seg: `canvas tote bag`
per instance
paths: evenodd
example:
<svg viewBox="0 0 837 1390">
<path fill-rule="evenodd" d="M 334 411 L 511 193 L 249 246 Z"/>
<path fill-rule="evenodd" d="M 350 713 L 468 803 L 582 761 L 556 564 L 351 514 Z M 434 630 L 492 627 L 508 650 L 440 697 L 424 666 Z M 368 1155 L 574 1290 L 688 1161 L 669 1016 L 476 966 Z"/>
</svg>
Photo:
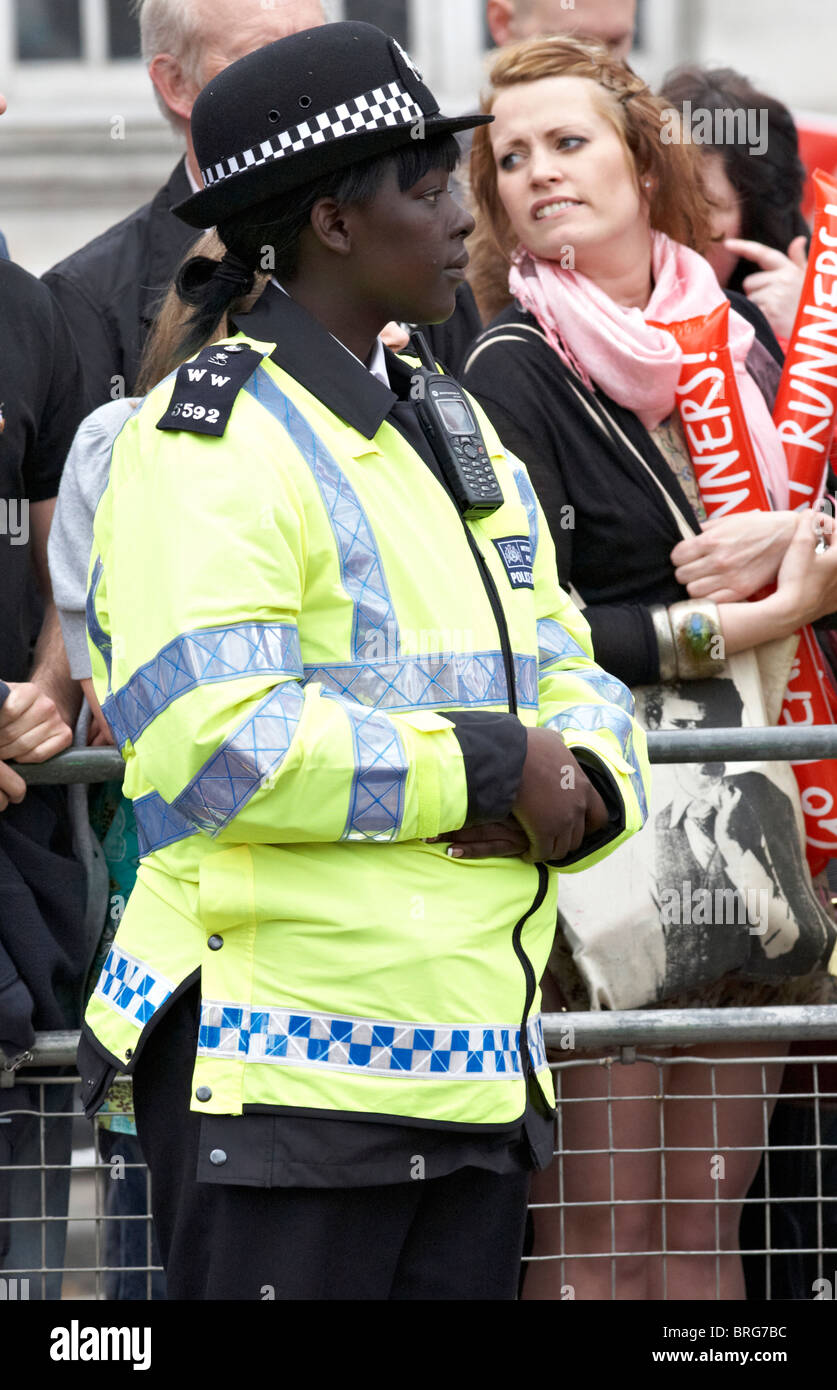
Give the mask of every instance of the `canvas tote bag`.
<svg viewBox="0 0 837 1390">
<path fill-rule="evenodd" d="M 750 983 L 806 974 L 829 954 L 835 943 L 835 927 L 814 890 L 804 851 L 804 826 L 796 781 L 788 763 L 750 761 L 725 764 L 717 760 L 701 764 L 653 765 L 648 821 L 642 831 L 599 864 L 577 875 L 563 873 L 559 891 L 559 937 L 549 967 L 560 984 L 567 947 L 584 983 L 591 1009 L 629 1009 L 660 1003 L 676 993 L 707 986 L 732 971 Z M 634 688 L 637 718 L 645 729 L 760 727 L 777 722 L 797 640 L 792 638 L 728 657 L 712 679 Z M 620 438 L 659 487 L 685 538 L 695 532 L 618 424 L 601 404 L 575 391 L 601 430 Z"/>
</svg>

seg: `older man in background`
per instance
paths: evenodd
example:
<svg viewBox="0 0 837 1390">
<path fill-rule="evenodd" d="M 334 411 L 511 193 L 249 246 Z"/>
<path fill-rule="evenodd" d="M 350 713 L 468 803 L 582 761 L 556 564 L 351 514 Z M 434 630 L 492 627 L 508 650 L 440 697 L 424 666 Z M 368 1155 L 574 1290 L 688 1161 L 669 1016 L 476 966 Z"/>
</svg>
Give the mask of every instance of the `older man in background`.
<svg viewBox="0 0 837 1390">
<path fill-rule="evenodd" d="M 501 47 L 516 41 L 543 34 L 569 34 L 584 38 L 594 38 L 606 43 L 615 58 L 627 59 L 633 45 L 636 19 L 637 0 L 576 0 L 570 5 L 564 0 L 487 0 L 487 17 L 490 31 L 497 45 Z"/>
<path fill-rule="evenodd" d="M 183 256 L 195 239 L 195 231 L 177 218 L 171 209 L 203 185 L 191 140 L 190 119 L 193 104 L 201 88 L 230 63 L 268 43 L 325 22 L 321 0 L 276 0 L 265 6 L 258 0 L 137 0 L 142 50 L 161 110 L 187 148 L 164 186 L 152 200 L 46 272 L 44 280 L 64 310 L 79 348 L 91 408 L 133 390 L 144 343 L 158 305 Z"/>
</svg>

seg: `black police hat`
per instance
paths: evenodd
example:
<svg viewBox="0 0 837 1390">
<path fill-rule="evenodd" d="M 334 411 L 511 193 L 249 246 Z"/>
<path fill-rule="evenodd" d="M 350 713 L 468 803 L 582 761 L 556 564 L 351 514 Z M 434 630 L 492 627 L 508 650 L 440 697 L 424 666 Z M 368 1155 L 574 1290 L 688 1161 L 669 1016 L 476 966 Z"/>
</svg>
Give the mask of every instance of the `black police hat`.
<svg viewBox="0 0 837 1390">
<path fill-rule="evenodd" d="M 200 93 L 192 111 L 192 134 L 196 155 L 206 187 L 174 209 L 178 216 L 193 227 L 207 228 L 266 199 L 373 156 L 384 154 L 417 139 L 428 139 L 485 124 L 494 118 L 483 114 L 445 118 L 417 69 L 395 39 L 369 23 L 339 22 L 305 30 L 262 47 L 221 71 Z"/>
</svg>

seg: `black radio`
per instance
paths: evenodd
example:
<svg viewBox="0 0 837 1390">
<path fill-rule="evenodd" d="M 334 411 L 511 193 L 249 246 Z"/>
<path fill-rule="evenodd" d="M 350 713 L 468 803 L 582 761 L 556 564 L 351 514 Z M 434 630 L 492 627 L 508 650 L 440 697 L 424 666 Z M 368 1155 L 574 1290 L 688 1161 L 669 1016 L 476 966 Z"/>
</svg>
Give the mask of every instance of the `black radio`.
<svg viewBox="0 0 837 1390">
<path fill-rule="evenodd" d="M 461 386 L 452 377 L 439 373 L 422 332 L 414 331 L 411 338 L 423 367 L 416 373 L 418 389 L 412 393 L 420 423 L 461 513 L 467 520 L 477 520 L 491 515 L 503 505 L 504 498 L 479 427 L 470 404 Z"/>
</svg>

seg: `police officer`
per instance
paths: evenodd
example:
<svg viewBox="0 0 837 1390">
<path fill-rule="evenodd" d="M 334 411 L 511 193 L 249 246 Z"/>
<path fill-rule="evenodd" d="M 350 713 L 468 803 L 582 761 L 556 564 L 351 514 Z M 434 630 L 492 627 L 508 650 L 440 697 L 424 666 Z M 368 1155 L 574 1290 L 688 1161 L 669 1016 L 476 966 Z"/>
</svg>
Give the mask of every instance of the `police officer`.
<svg viewBox="0 0 837 1390">
<path fill-rule="evenodd" d="M 530 1172 L 551 1160 L 554 1094 L 544 1052 L 537 986 L 554 936 L 558 871 L 595 862 L 643 824 L 647 766 L 628 691 L 594 665 L 586 622 L 556 585 L 553 547 L 527 479 L 471 398 L 453 396 L 432 437 L 425 429 L 428 369 L 384 350 L 377 335 L 386 321 L 441 322 L 452 310 L 473 222 L 446 191 L 458 154 L 452 134 L 488 118 L 446 119 L 399 44 L 368 24 L 342 23 L 305 31 L 241 59 L 203 89 L 192 120 L 206 187 L 177 210 L 197 227 L 216 225 L 227 251 L 221 263 L 195 259 L 180 272 L 179 293 L 193 306 L 180 371 L 152 392 L 121 432 L 95 527 L 88 618 L 96 690 L 126 761 L 126 793 L 134 800 L 142 857 L 137 883 L 89 1008 L 79 1064 L 92 1113 L 116 1068 L 133 1071 L 139 1135 L 152 1172 L 154 1215 L 173 1298 L 512 1298 L 516 1290 Z M 275 277 L 249 314 L 234 308 L 267 264 Z M 231 306 L 231 332 L 213 343 Z"/>
</svg>

